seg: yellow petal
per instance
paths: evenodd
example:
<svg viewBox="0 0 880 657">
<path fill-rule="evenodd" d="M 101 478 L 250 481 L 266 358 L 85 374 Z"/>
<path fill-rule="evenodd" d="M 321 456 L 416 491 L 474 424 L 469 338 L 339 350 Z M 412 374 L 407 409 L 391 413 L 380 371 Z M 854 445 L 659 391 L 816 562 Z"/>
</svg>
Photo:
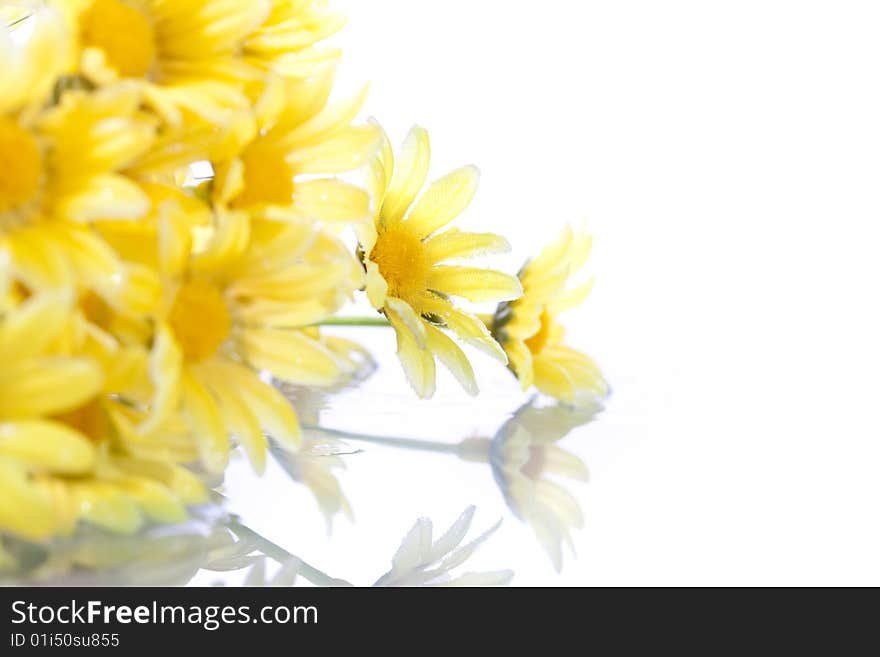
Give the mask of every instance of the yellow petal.
<svg viewBox="0 0 880 657">
<path fill-rule="evenodd" d="M 71 295 L 46 293 L 34 296 L 26 301 L 13 312 L 7 313 L 0 321 L 0 361 L 7 367 L 14 360 L 22 360 L 42 353 L 46 346 L 56 339 L 65 326 L 65 321 L 71 307 Z"/>
<path fill-rule="evenodd" d="M 139 428 L 139 432 L 148 433 L 158 427 L 177 407 L 180 399 L 181 389 L 181 370 L 183 366 L 183 353 L 169 326 L 163 323 L 157 328 L 152 351 L 149 362 L 149 377 L 155 389 L 151 405 L 151 413 Z"/>
<path fill-rule="evenodd" d="M 534 384 L 541 392 L 561 400 L 567 403 L 573 403 L 575 395 L 575 388 L 571 379 L 562 367 L 545 358 L 539 358 L 534 360 Z"/>
<path fill-rule="evenodd" d="M 295 330 L 249 329 L 243 332 L 241 340 L 242 351 L 246 361 L 257 369 L 269 371 L 277 378 L 290 383 L 306 385 L 330 385 L 338 379 L 339 371 L 335 356 L 320 343 Z"/>
<path fill-rule="evenodd" d="M 510 365 L 520 382 L 521 386 L 524 391 L 528 389 L 533 384 L 534 378 L 532 354 L 522 340 L 510 340 L 503 345 L 508 357 Z"/>
<path fill-rule="evenodd" d="M 420 191 L 426 179 L 430 162 L 430 141 L 427 131 L 418 126 L 414 126 L 406 137 L 396 161 L 392 160 L 393 166 L 393 174 L 390 178 L 390 185 L 384 197 L 381 210 L 381 221 L 391 223 L 401 220 L 407 210 Z"/>
<path fill-rule="evenodd" d="M 58 290 L 71 287 L 74 280 L 69 262 L 65 257 L 65 250 L 56 243 L 53 234 L 38 227 L 18 229 L 7 236 L 7 245 L 10 252 L 14 270 L 18 278 L 31 289 L 39 291 L 46 289 Z"/>
<path fill-rule="evenodd" d="M 365 290 L 369 300 L 373 307 L 378 310 L 383 308 L 386 304 L 388 289 L 388 285 L 384 278 L 379 271 L 378 265 L 374 262 L 368 261 L 366 265 L 366 271 Z"/>
<path fill-rule="evenodd" d="M 54 237 L 83 283 L 88 287 L 110 298 L 119 293 L 125 273 L 123 263 L 109 245 L 95 233 L 83 227 L 67 226 L 55 232 Z"/>
<path fill-rule="evenodd" d="M 406 220 L 413 231 L 421 238 L 425 238 L 446 225 L 462 213 L 472 200 L 476 192 L 480 174 L 476 167 L 467 166 L 454 171 L 431 184 L 412 209 Z"/>
<path fill-rule="evenodd" d="M 182 214 L 182 208 L 172 201 L 164 201 L 158 209 L 158 242 L 159 264 L 161 273 L 172 278 L 180 275 L 187 263 L 192 247 L 190 224 L 186 217 Z"/>
<path fill-rule="evenodd" d="M 209 471 L 219 473 L 224 470 L 228 462 L 229 443 L 226 428 L 223 423 L 219 408 L 210 394 L 200 382 L 189 372 L 185 370 L 182 379 L 183 406 L 184 412 L 189 419 L 199 446 L 202 462 Z"/>
<path fill-rule="evenodd" d="M 246 405 L 242 401 L 237 391 L 222 378 L 212 378 L 209 385 L 220 401 L 220 406 L 225 422 L 243 446 L 254 471 L 258 474 L 262 474 L 265 470 L 267 443 L 258 420 Z"/>
<path fill-rule="evenodd" d="M 73 193 L 67 195 L 60 201 L 57 209 L 60 215 L 70 220 L 84 223 L 97 220 L 131 220 L 141 218 L 149 211 L 150 205 L 149 199 L 135 183 L 121 175 L 113 174 L 102 174 L 93 176 L 82 182 L 80 187 Z"/>
<path fill-rule="evenodd" d="M 592 290 L 595 281 L 592 279 L 585 283 L 564 292 L 552 300 L 549 305 L 549 312 L 553 315 L 555 315 L 578 306 L 588 297 Z"/>
<path fill-rule="evenodd" d="M 327 106 L 318 114 L 287 133 L 278 143 L 285 149 L 301 148 L 305 146 L 318 144 L 348 127 L 364 104 L 368 91 L 368 86 L 364 86 L 356 95 L 344 101 Z"/>
<path fill-rule="evenodd" d="M 435 390 L 435 363 L 432 353 L 426 349 L 420 348 L 416 337 L 405 322 L 404 323 L 396 313 L 389 313 L 389 319 L 394 327 L 397 339 L 397 353 L 407 378 L 413 389 L 420 398 L 426 399 L 431 397 Z"/>
<path fill-rule="evenodd" d="M 239 365 L 217 361 L 212 361 L 211 366 L 214 376 L 223 376 L 239 393 L 243 401 L 259 420 L 261 425 L 284 448 L 290 451 L 296 451 L 301 441 L 301 431 L 294 409 L 278 390 L 262 381 L 251 371 Z"/>
<path fill-rule="evenodd" d="M 109 531 L 124 534 L 133 534 L 143 525 L 143 518 L 137 506 L 129 496 L 124 494 L 115 487 L 107 483 L 95 481 L 88 481 L 73 486 L 72 490 L 79 513 L 84 520 Z"/>
<path fill-rule="evenodd" d="M 469 233 L 453 228 L 432 237 L 426 241 L 429 262 L 438 263 L 446 260 L 468 258 L 486 254 L 505 253 L 510 250 L 510 245 L 504 237 L 489 233 Z"/>
<path fill-rule="evenodd" d="M 50 536 L 55 528 L 55 517 L 50 499 L 42 490 L 30 484 L 24 470 L 0 459 L 0 529 L 33 540 L 41 540 Z"/>
<path fill-rule="evenodd" d="M 250 217 L 246 213 L 238 212 L 218 211 L 216 217 L 217 225 L 210 240 L 194 258 L 192 264 L 193 268 L 201 270 L 219 270 L 235 262 L 244 252 L 249 244 L 251 233 Z"/>
<path fill-rule="evenodd" d="M 506 365 L 508 361 L 507 356 L 502 347 L 496 342 L 483 322 L 476 317 L 467 313 L 453 309 L 444 316 L 447 326 L 466 342 L 491 356 Z"/>
<path fill-rule="evenodd" d="M 165 485 L 172 491 L 186 504 L 197 504 L 207 501 L 208 495 L 206 488 L 200 479 L 184 467 L 162 461 L 127 457 L 116 457 L 113 464 L 126 472 L 158 481 Z"/>
<path fill-rule="evenodd" d="M 522 287 L 518 278 L 498 271 L 464 266 L 441 265 L 431 268 L 428 279 L 428 288 L 452 295 L 464 298 L 474 302 L 494 302 L 514 300 L 522 296 Z"/>
<path fill-rule="evenodd" d="M 344 182 L 332 179 L 317 179 L 295 183 L 294 190 L 294 210 L 306 216 L 324 221 L 350 222 L 368 217 L 370 208 L 370 197 L 363 189 Z"/>
<path fill-rule="evenodd" d="M 338 174 L 354 170 L 367 163 L 374 154 L 378 144 L 378 135 L 374 127 L 367 125 L 347 128 L 328 140 L 290 153 L 285 160 L 298 172 L 313 174 Z"/>
<path fill-rule="evenodd" d="M 386 298 L 386 305 L 389 317 L 392 323 L 396 320 L 404 325 L 413 336 L 419 349 L 425 349 L 427 342 L 425 324 L 410 305 L 401 299 L 390 296 Z"/>
<path fill-rule="evenodd" d="M 0 417 L 24 418 L 62 413 L 78 407 L 96 395 L 102 389 L 104 378 L 100 367 L 90 359 L 64 357 L 41 357 L 22 361 L 0 371 Z"/>
<path fill-rule="evenodd" d="M 563 369 L 577 389 L 585 389 L 600 396 L 608 393 L 608 386 L 599 367 L 587 356 L 567 346 L 552 344 L 545 347 L 540 356 L 555 363 Z"/>
<path fill-rule="evenodd" d="M 464 353 L 445 333 L 431 325 L 426 325 L 427 337 L 427 348 L 434 353 L 456 378 L 468 394 L 475 396 L 479 393 L 472 366 Z"/>
<path fill-rule="evenodd" d="M 83 474 L 91 470 L 95 462 L 95 451 L 92 445 L 84 436 L 57 422 L 34 420 L 0 423 L 0 458 L 16 460 L 31 471 L 38 471 L 69 475 Z"/>
<path fill-rule="evenodd" d="M 370 163 L 367 175 L 367 186 L 374 203 L 375 215 L 379 216 L 379 210 L 383 205 L 386 193 L 392 180 L 394 168 L 394 157 L 392 147 L 387 135 L 378 122 L 371 118 L 369 122 L 374 125 L 381 135 L 379 151 Z M 365 251 L 369 252 L 372 247 L 372 243 L 367 244 L 361 241 Z M 371 222 L 372 223 L 375 229 L 375 222 Z"/>
<path fill-rule="evenodd" d="M 166 488 L 158 483 L 142 477 L 132 476 L 125 476 L 114 480 L 113 484 L 133 500 L 142 512 L 146 514 L 153 521 L 163 523 L 178 523 L 187 519 L 188 514 L 178 498 Z"/>
</svg>

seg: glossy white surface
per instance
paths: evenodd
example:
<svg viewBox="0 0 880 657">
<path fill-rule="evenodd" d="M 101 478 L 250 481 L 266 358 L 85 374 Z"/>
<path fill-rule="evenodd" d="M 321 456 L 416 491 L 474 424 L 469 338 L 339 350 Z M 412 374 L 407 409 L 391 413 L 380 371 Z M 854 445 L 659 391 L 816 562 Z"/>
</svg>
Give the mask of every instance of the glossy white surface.
<svg viewBox="0 0 880 657">
<path fill-rule="evenodd" d="M 342 480 L 355 508 L 357 525 L 339 522 L 331 542 L 306 493 L 271 475 L 258 484 L 240 470 L 229 479 L 239 505 L 253 509 L 255 524 L 302 556 L 358 583 L 380 575 L 414 517 L 426 515 L 445 526 L 469 503 L 478 505 L 477 526 L 507 516 L 499 534 L 475 558 L 483 567 L 513 567 L 519 584 L 880 584 L 878 512 L 880 493 L 876 371 L 880 371 L 877 312 L 880 121 L 878 7 L 871 2 L 585 2 L 506 3 L 447 0 L 438 3 L 374 0 L 349 3 L 350 22 L 340 39 L 346 50 L 342 81 L 373 80 L 369 108 L 399 141 L 412 121 L 430 128 L 434 145 L 434 173 L 473 161 L 483 169 L 481 193 L 464 218 L 470 228 L 505 232 L 514 245 L 511 269 L 567 221 L 588 217 L 596 236 L 592 271 L 597 274 L 596 291 L 583 310 L 570 316 L 571 340 L 599 360 L 615 390 L 604 417 L 563 440 L 590 466 L 592 482 L 573 486 L 586 513 L 586 528 L 575 536 L 579 555 L 557 575 L 527 529 L 510 517 L 488 471 L 444 457 L 376 448 L 350 458 Z M 459 397 L 453 381 L 443 380 L 437 404 L 414 401 L 390 358 L 378 378 L 327 416 L 334 425 L 396 435 L 452 440 L 496 426 L 521 400 L 506 375 L 480 359 L 479 372 L 489 394 L 473 403 Z M 392 336 L 373 335 L 378 351 L 392 351 Z"/>
</svg>

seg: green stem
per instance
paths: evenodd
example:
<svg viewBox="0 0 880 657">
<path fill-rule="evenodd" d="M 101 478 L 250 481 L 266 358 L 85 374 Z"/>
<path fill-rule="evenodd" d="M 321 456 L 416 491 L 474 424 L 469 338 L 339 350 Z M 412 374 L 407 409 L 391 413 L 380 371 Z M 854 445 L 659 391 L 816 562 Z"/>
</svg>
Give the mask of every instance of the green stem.
<svg viewBox="0 0 880 657">
<path fill-rule="evenodd" d="M 349 440 L 406 449 L 458 455 L 460 449 L 458 444 L 416 439 L 384 437 L 313 426 L 304 426 L 302 428 L 329 436 Z"/>
<path fill-rule="evenodd" d="M 381 327 L 391 326 L 390 322 L 384 317 L 378 316 L 376 317 L 332 317 L 313 324 L 313 326 L 358 326 Z"/>
<path fill-rule="evenodd" d="M 294 558 L 299 561 L 298 574 L 316 586 L 351 586 L 350 582 L 332 577 L 314 567 L 265 538 L 242 523 L 236 518 L 232 518 L 228 524 L 229 529 L 241 538 L 251 539 L 262 553 L 282 563 Z"/>
</svg>

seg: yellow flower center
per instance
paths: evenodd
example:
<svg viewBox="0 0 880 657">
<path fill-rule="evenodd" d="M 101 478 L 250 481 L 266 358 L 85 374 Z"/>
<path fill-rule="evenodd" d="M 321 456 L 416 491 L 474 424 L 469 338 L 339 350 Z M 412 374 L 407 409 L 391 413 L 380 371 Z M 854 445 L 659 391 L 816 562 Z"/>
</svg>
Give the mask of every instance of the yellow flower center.
<svg viewBox="0 0 880 657">
<path fill-rule="evenodd" d="M 292 202 L 294 187 L 293 178 L 295 173 L 285 159 L 285 153 L 279 148 L 263 144 L 259 140 L 247 147 L 241 156 L 244 171 L 243 175 L 244 189 L 231 204 L 236 207 L 246 207 L 263 204 L 288 205 Z"/>
<path fill-rule="evenodd" d="M 0 229 L 4 228 L 3 223 L 12 223 L 12 218 L 7 217 L 5 221 L 3 215 L 17 209 L 35 199 L 39 190 L 42 177 L 43 167 L 42 155 L 39 147 L 32 134 L 7 117 L 0 117 Z"/>
<path fill-rule="evenodd" d="M 427 280 L 430 266 L 426 247 L 418 236 L 409 231 L 404 224 L 399 224 L 380 232 L 369 257 L 377 265 L 382 276 L 388 285 L 388 294 L 410 302 L 416 301 L 427 288 Z"/>
<path fill-rule="evenodd" d="M 109 436 L 110 428 L 110 422 L 100 403 L 96 400 L 92 400 L 84 405 L 54 418 L 79 432 L 90 439 L 93 443 L 100 444 Z"/>
<path fill-rule="evenodd" d="M 543 310 L 540 319 L 540 328 L 536 333 L 525 341 L 525 343 L 531 353 L 536 354 L 540 352 L 547 343 L 550 337 L 553 324 L 553 320 L 549 313 Z"/>
<path fill-rule="evenodd" d="M 229 335 L 232 327 L 232 319 L 227 305 L 220 290 L 210 282 L 198 279 L 185 283 L 178 292 L 169 316 L 169 322 L 182 349 L 186 359 L 190 361 L 200 361 L 213 355 Z"/>
<path fill-rule="evenodd" d="M 113 312 L 110 306 L 99 296 L 93 292 L 88 292 L 80 301 L 80 306 L 87 320 L 96 326 L 104 330 L 108 329 L 113 317 Z"/>
<path fill-rule="evenodd" d="M 83 18 L 82 26 L 82 38 L 84 46 L 102 50 L 109 65 L 124 77 L 142 77 L 150 71 L 156 58 L 156 45 L 154 32 L 150 21 L 139 10 L 120 0 L 95 0 Z"/>
</svg>

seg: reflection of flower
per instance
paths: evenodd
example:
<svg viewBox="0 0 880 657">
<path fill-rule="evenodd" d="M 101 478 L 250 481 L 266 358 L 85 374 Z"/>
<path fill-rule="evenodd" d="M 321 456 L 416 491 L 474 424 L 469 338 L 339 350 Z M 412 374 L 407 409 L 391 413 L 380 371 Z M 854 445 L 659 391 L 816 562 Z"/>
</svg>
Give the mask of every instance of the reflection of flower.
<svg viewBox="0 0 880 657">
<path fill-rule="evenodd" d="M 42 584 L 50 583 L 65 586 L 90 585 L 159 586 L 180 585 L 189 581 L 212 556 L 226 550 L 234 543 L 233 537 L 222 523 L 222 517 L 193 517 L 185 523 L 173 526 L 149 527 L 134 535 L 127 536 L 111 534 L 98 530 L 81 531 L 69 538 L 56 540 L 45 546 L 8 540 L 7 550 L 10 563 L 5 572 L 14 579 L 11 583 Z"/>
<path fill-rule="evenodd" d="M 559 314 L 578 305 L 588 294 L 592 285 L 591 280 L 574 288 L 567 287 L 570 278 L 583 267 L 589 254 L 592 241 L 590 237 L 567 227 L 560 237 L 535 258 L 526 264 L 518 274 L 524 290 L 521 298 L 509 303 L 502 303 L 489 323 L 493 335 L 503 347 L 509 358 L 510 366 L 526 391 L 532 384 L 542 392 L 568 403 L 576 403 L 582 398 L 607 394 L 608 389 L 600 371 L 590 358 L 564 344 L 564 330 L 557 320 Z"/>
<path fill-rule="evenodd" d="M 579 406 L 559 405 L 538 408 L 532 401 L 523 406 L 499 430 L 492 439 L 480 437 L 466 439 L 459 444 L 402 438 L 390 438 L 323 429 L 324 434 L 344 437 L 349 440 L 444 454 L 454 454 L 467 461 L 489 464 L 508 505 L 515 515 L 533 528 L 539 540 L 549 553 L 557 570 L 562 566 L 562 542 L 572 546 L 570 529 L 583 527 L 583 516 L 577 500 L 561 486 L 548 479 L 546 475 L 559 475 L 582 480 L 587 480 L 587 466 L 576 456 L 555 444 L 575 428 L 591 421 L 603 408 L 594 397 L 589 404 L 585 399 Z"/>
<path fill-rule="evenodd" d="M 595 401 L 592 406 L 573 408 L 561 405 L 539 408 L 529 404 L 521 408 L 496 434 L 489 445 L 489 460 L 495 477 L 509 506 L 517 516 L 530 525 L 549 554 L 557 570 L 561 570 L 563 541 L 573 550 L 570 529 L 583 527 L 583 515 L 578 501 L 564 488 L 548 479 L 546 475 L 558 475 L 586 481 L 588 474 L 586 466 L 578 457 L 554 444 L 573 429 L 592 420 L 602 407 Z"/>
<path fill-rule="evenodd" d="M 372 305 L 387 316 L 396 331 L 399 356 L 409 382 L 420 397 L 431 397 L 435 388 L 435 355 L 450 370 L 469 393 L 476 394 L 477 389 L 472 368 L 465 354 L 442 329 L 448 329 L 460 339 L 506 363 L 507 357 L 478 318 L 457 308 L 451 297 L 460 297 L 473 302 L 495 302 L 518 298 L 521 293 L 520 283 L 515 277 L 493 270 L 443 263 L 470 258 L 483 253 L 504 251 L 509 248 L 506 240 L 496 235 L 468 233 L 455 229 L 440 232 L 469 205 L 477 189 L 478 171 L 473 167 L 461 168 L 432 183 L 416 201 L 427 176 L 430 157 L 429 139 L 425 129 L 413 127 L 396 160 L 386 138 L 383 152 L 373 165 L 373 192 L 377 206 L 375 221 L 363 226 L 360 232 L 360 247 L 366 272 L 366 291 Z"/>
<path fill-rule="evenodd" d="M 261 536 L 215 506 L 201 508 L 187 523 L 169 527 L 150 527 L 133 536 L 118 536 L 95 530 L 82 532 L 68 539 L 58 539 L 46 546 L 10 538 L 0 542 L 0 585 L 51 584 L 57 586 L 170 586 L 187 584 L 199 572 L 244 572 L 244 586 L 293 586 L 299 577 L 317 586 L 351 586 L 350 582 L 330 576 Z M 394 558 L 392 570 L 377 581 L 376 586 L 476 586 L 505 584 L 511 579 L 513 572 L 467 573 L 453 579 L 448 572 L 463 564 L 496 529 L 497 525 L 469 544 L 459 547 L 470 526 L 475 511 L 471 506 L 443 537 L 432 543 L 430 520 L 420 519 L 406 537 Z M 268 574 L 271 560 L 273 572 Z"/>
<path fill-rule="evenodd" d="M 471 527 L 475 508 L 469 507 L 443 536 L 434 541 L 432 537 L 433 525 L 428 518 L 420 518 L 408 533 L 392 560 L 392 568 L 376 582 L 376 586 L 491 586 L 508 584 L 513 575 L 511 570 L 473 573 L 469 572 L 453 578 L 450 572 L 465 562 L 500 526 L 500 522 L 471 542 L 463 546 L 458 547 Z"/>
</svg>

